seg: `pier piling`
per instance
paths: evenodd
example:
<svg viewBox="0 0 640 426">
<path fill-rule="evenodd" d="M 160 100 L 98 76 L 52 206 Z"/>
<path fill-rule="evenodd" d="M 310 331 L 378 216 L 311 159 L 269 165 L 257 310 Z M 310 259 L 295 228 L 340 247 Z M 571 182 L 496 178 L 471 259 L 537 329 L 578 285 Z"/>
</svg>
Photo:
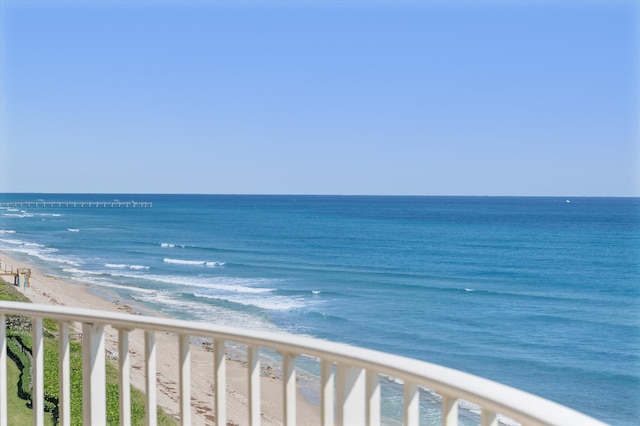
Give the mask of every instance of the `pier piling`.
<svg viewBox="0 0 640 426">
<path fill-rule="evenodd" d="M 8 202 L 0 202 L 0 208 L 32 208 L 32 204 L 34 208 L 85 208 L 85 204 L 87 208 L 105 208 L 109 207 L 114 208 L 116 205 L 119 209 L 123 206 L 126 208 L 153 208 L 153 202 L 134 202 L 136 201 L 125 202 L 113 201 L 115 202 L 97 201 L 39 201 L 35 202 L 29 201 L 10 201 Z"/>
</svg>

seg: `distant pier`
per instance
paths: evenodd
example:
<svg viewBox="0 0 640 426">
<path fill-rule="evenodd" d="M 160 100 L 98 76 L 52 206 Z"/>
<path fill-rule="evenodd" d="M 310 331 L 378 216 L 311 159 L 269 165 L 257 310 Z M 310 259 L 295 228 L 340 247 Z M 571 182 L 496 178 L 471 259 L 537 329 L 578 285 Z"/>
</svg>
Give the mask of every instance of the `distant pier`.
<svg viewBox="0 0 640 426">
<path fill-rule="evenodd" d="M 106 201 L 13 201 L 9 202 L 0 202 L 0 208 L 50 208 L 132 208 L 152 208 L 152 202 L 139 202 L 131 201 L 129 202 L 113 201 L 104 202 Z"/>
</svg>

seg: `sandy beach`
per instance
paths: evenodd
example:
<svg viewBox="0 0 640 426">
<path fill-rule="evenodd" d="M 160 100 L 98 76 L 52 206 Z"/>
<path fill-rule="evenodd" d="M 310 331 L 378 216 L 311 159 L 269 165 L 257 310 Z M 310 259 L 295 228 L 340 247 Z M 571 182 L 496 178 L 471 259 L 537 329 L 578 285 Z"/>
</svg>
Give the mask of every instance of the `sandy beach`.
<svg viewBox="0 0 640 426">
<path fill-rule="evenodd" d="M 118 312 L 127 312 L 133 315 L 157 315 L 146 308 L 142 308 L 129 301 L 111 301 L 92 293 L 89 285 L 65 281 L 64 279 L 43 273 L 29 264 L 19 261 L 3 252 L 0 252 L 1 269 L 6 270 L 21 268 L 31 268 L 30 287 L 18 289 L 34 302 L 32 303 L 71 306 Z M 156 333 L 157 355 L 157 394 L 158 404 L 168 413 L 177 418 L 179 412 L 178 345 L 178 336 L 168 333 Z M 214 415 L 213 406 L 213 356 L 205 347 L 193 344 L 192 349 L 192 424 L 197 425 L 211 424 Z M 233 424 L 244 425 L 248 424 L 247 375 L 248 370 L 242 359 L 231 359 L 227 356 L 227 421 Z M 262 411 L 262 425 L 282 425 L 282 381 L 273 374 L 264 374 L 261 379 Z M 144 374 L 144 334 L 140 331 L 134 331 L 130 333 L 131 375 L 131 384 L 144 392 L 145 387 Z M 305 400 L 301 392 L 298 392 L 297 409 L 297 424 L 302 425 L 310 425 L 319 424 L 320 414 L 320 407 Z M 109 354 L 117 356 L 118 340 L 117 330 L 107 327 L 106 345 Z"/>
</svg>

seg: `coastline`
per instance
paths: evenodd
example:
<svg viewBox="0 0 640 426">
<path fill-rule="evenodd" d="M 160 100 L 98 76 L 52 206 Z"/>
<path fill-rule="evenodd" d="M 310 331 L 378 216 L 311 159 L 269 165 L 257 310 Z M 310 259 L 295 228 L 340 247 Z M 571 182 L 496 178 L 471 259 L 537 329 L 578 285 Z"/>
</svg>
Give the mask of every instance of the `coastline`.
<svg viewBox="0 0 640 426">
<path fill-rule="evenodd" d="M 0 251 L 1 270 L 7 270 L 21 268 L 31 268 L 30 286 L 26 288 L 20 286 L 16 288 L 35 303 L 82 307 L 106 311 L 125 312 L 135 315 L 149 315 L 160 316 L 157 312 L 136 305 L 134 301 L 111 301 L 91 291 L 91 286 L 87 284 L 73 283 L 62 278 L 44 273 L 27 261 L 18 260 L 4 251 Z M 173 417 L 177 417 L 179 412 L 179 394 L 177 336 L 169 333 L 156 333 L 158 375 L 157 380 L 157 404 Z M 213 415 L 213 356 L 204 345 L 192 343 L 191 357 L 192 361 L 192 425 L 204 425 L 210 423 Z M 248 424 L 248 414 L 247 383 L 248 371 L 243 361 L 231 356 L 227 352 L 227 423 L 242 425 Z M 265 425 L 282 425 L 282 381 L 273 374 L 261 376 L 262 414 L 261 422 Z M 131 385 L 145 392 L 144 367 L 144 333 L 138 329 L 130 333 L 129 342 L 131 365 Z M 307 401 L 298 386 L 297 409 L 297 424 L 304 425 L 318 424 L 320 417 L 320 407 Z M 118 349 L 118 331 L 110 327 L 106 327 L 106 347 L 109 354 L 117 357 Z M 201 374 L 203 368 L 209 370 L 211 374 Z M 198 375 L 193 372 L 197 367 Z"/>
</svg>

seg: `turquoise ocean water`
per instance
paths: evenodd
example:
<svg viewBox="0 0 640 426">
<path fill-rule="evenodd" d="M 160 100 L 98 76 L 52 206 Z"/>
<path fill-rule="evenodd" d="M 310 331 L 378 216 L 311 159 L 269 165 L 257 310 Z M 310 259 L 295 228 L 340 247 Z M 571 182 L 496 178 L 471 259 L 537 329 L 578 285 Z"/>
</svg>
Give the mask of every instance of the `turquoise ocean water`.
<svg viewBox="0 0 640 426">
<path fill-rule="evenodd" d="M 640 413 L 640 199 L 619 198 L 283 196 L 202 195 L 1 194 L 0 201 L 113 201 L 153 201 L 153 208 L 0 208 L 0 248 L 53 274 L 91 285 L 94 291 L 122 300 L 130 299 L 175 317 L 227 325 L 275 330 L 332 340 L 412 357 L 477 374 L 554 400 L 616 425 L 638 424 Z M 392 381 L 383 387 L 384 415 L 392 419 L 400 409 Z M 474 407 L 462 407 L 465 421 L 474 422 Z M 428 425 L 432 415 L 427 401 L 423 410 L 423 422 Z"/>
</svg>

